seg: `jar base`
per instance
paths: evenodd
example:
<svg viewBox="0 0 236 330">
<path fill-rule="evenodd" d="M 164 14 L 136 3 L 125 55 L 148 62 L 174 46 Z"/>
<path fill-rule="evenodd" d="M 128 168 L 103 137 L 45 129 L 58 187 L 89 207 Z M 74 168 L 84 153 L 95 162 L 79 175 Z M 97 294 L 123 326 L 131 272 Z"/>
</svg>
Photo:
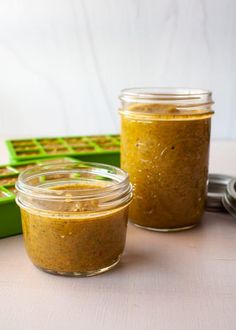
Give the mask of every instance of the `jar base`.
<svg viewBox="0 0 236 330">
<path fill-rule="evenodd" d="M 70 272 L 56 271 L 49 269 L 44 268 L 36 265 L 37 268 L 45 272 L 49 273 L 53 275 L 57 275 L 69 277 L 88 277 L 98 275 L 108 271 L 114 268 L 120 261 L 121 256 L 119 256 L 117 260 L 112 264 L 111 265 L 98 270 L 85 272 Z"/>
<path fill-rule="evenodd" d="M 152 227 L 144 226 L 131 222 L 133 225 L 139 228 L 151 231 L 162 232 L 175 232 L 182 231 L 194 228 L 195 227 L 199 224 L 198 223 L 196 224 L 191 225 L 187 226 L 180 227 L 174 228 L 156 228 Z"/>
</svg>

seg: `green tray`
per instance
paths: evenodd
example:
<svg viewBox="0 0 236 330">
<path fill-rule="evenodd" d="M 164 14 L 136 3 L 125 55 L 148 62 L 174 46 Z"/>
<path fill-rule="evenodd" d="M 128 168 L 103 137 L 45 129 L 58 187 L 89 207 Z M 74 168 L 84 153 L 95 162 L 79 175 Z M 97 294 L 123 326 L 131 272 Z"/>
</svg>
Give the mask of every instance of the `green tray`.
<svg viewBox="0 0 236 330">
<path fill-rule="evenodd" d="M 85 136 L 63 137 L 50 137 L 15 140 L 7 140 L 6 143 L 11 161 L 20 162 L 26 160 L 39 159 L 51 157 L 65 157 L 65 156 L 78 158 L 84 161 L 90 161 L 109 164 L 112 165 L 119 166 L 120 162 L 120 135 L 100 135 L 98 136 Z"/>
<path fill-rule="evenodd" d="M 17 180 L 19 174 L 24 170 L 43 163 L 49 163 L 57 161 L 67 161 L 76 162 L 78 161 L 72 158 L 64 157 L 66 158 L 56 158 L 46 159 L 31 161 L 26 161 L 19 164 L 15 163 L 14 164 L 0 165 L 0 228 L 0 238 L 14 235 L 22 233 L 21 221 L 20 212 L 19 208 L 15 202 L 15 195 L 16 191 L 15 187 L 15 183 Z"/>
</svg>

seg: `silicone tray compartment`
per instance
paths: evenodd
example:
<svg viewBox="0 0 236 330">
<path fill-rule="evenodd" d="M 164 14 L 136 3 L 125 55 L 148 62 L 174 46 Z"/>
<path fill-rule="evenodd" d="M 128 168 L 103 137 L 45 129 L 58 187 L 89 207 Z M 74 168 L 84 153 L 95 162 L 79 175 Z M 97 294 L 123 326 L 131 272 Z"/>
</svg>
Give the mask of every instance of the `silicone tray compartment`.
<svg viewBox="0 0 236 330">
<path fill-rule="evenodd" d="M 119 166 L 120 160 L 120 139 L 119 135 L 98 135 L 96 136 L 85 136 L 65 137 L 43 138 L 38 138 L 18 140 L 7 140 L 6 143 L 11 161 L 18 161 L 37 159 L 52 157 L 61 157 L 66 156 L 79 158 L 80 160 L 104 163 Z"/>
<path fill-rule="evenodd" d="M 45 159 L 25 162 L 5 165 L 0 165 L 0 215 L 1 213 L 0 222 L 0 238 L 5 237 L 22 233 L 21 221 L 20 212 L 19 208 L 15 202 L 15 193 L 16 195 L 15 183 L 17 179 L 19 174 L 24 170 L 43 163 L 46 163 L 66 161 L 77 162 L 77 160 L 70 158 L 54 158 L 52 159 Z"/>
</svg>

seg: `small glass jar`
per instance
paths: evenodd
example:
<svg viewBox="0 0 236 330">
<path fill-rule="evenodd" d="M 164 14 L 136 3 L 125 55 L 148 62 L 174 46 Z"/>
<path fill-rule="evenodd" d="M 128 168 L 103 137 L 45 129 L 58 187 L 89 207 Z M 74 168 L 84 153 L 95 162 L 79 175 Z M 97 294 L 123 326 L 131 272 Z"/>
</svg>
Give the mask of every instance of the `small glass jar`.
<svg viewBox="0 0 236 330">
<path fill-rule="evenodd" d="M 132 222 L 138 226 L 157 231 L 176 231 L 191 228 L 199 223 L 204 211 L 208 173 L 208 162 L 212 108 L 212 98 L 210 92 L 202 90 L 166 88 L 136 88 L 123 90 L 120 98 L 122 105 L 120 110 L 121 118 L 121 167 L 128 172 L 134 191 L 134 196 L 129 215 Z"/>
<path fill-rule="evenodd" d="M 39 268 L 50 273 L 72 276 L 89 276 L 104 272 L 114 267 L 119 261 L 125 246 L 128 213 L 128 209 L 132 196 L 132 189 L 127 172 L 115 167 L 101 164 L 80 162 L 78 163 L 69 163 L 47 164 L 24 171 L 19 177 L 16 187 L 18 192 L 16 201 L 21 210 L 24 239 L 27 252 L 33 263 Z"/>
</svg>

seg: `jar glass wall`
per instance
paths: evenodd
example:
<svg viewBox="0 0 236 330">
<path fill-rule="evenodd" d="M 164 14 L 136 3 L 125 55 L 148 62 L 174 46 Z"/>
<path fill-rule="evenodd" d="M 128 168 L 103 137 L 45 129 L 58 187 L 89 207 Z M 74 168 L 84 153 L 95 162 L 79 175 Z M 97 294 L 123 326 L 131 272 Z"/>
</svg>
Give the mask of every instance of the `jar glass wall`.
<svg viewBox="0 0 236 330">
<path fill-rule="evenodd" d="M 124 89 L 120 97 L 122 105 L 120 110 L 121 118 L 121 167 L 129 173 L 134 190 L 134 198 L 130 210 L 130 219 L 135 224 L 148 229 L 160 231 L 173 231 L 191 228 L 200 221 L 204 211 L 208 173 L 208 166 L 209 148 L 212 111 L 212 100 L 210 92 L 202 90 L 159 88 Z"/>
<path fill-rule="evenodd" d="M 29 257 L 36 266 L 48 272 L 64 275 L 77 276 L 91 276 L 108 270 L 115 266 L 119 261 L 125 245 L 128 213 L 128 206 L 132 197 L 131 187 L 127 173 L 115 167 L 106 165 L 80 162 L 80 163 L 47 164 L 42 166 L 38 166 L 24 172 L 20 175 L 16 186 L 18 191 L 17 202 L 21 209 L 23 230 L 25 244 Z"/>
</svg>

